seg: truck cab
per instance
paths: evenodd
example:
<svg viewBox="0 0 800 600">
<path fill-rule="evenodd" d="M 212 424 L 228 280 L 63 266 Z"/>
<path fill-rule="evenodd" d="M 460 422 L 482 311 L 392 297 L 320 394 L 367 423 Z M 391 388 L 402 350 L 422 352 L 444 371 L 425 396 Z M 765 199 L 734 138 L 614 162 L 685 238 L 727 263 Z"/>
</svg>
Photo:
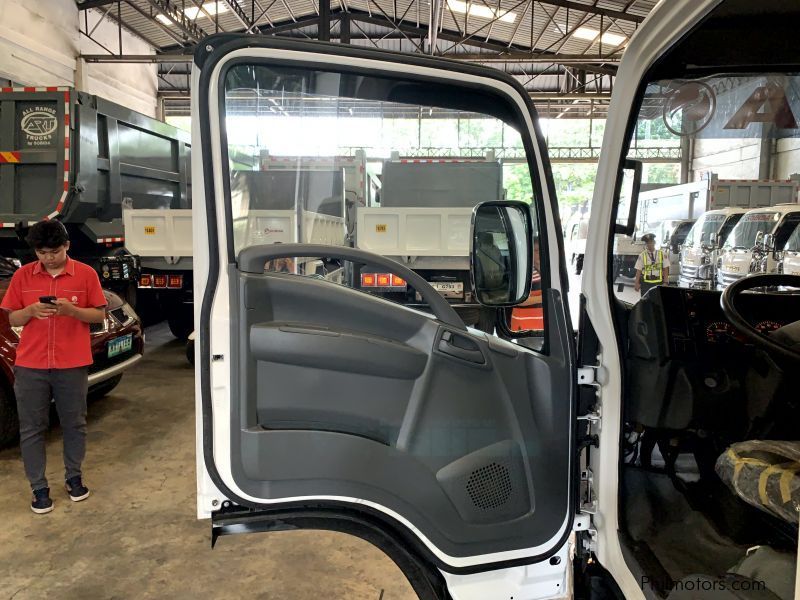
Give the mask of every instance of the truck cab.
<svg viewBox="0 0 800 600">
<path fill-rule="evenodd" d="M 195 192 L 193 210 L 197 339 L 196 388 L 198 517 L 210 519 L 212 540 L 245 554 L 235 535 L 294 529 L 334 529 L 369 540 L 395 561 L 420 598 L 435 600 L 555 599 L 568 597 L 683 598 L 690 585 L 735 585 L 769 593 L 743 596 L 791 598 L 798 531 L 795 503 L 800 502 L 797 426 L 800 415 L 791 375 L 797 353 L 800 294 L 744 293 L 755 287 L 800 287 L 798 277 L 759 274 L 733 283 L 725 292 L 656 286 L 640 297 L 614 286 L 614 237 L 632 238 L 639 219 L 637 197 L 644 173 L 638 152 L 651 133 L 681 153 L 681 164 L 691 164 L 695 147 L 712 148 L 736 126 L 736 136 L 761 140 L 765 121 L 774 121 L 766 134 L 789 140 L 797 133 L 793 91 L 800 66 L 794 42 L 800 7 L 783 0 L 660 2 L 631 39 L 620 65 L 608 115 L 587 236 L 577 340 L 570 320 L 566 261 L 552 172 L 536 111 L 520 82 L 500 71 L 429 56 L 403 55 L 344 45 L 227 34 L 208 38 L 194 56 L 192 101 Z M 484 197 L 472 209 L 469 234 L 470 275 L 479 304 L 507 315 L 529 299 L 534 279 L 541 292 L 543 332 L 536 338 L 524 331 L 488 333 L 469 328 L 440 293 L 413 269 L 373 251 L 329 244 L 243 244 L 232 217 L 228 149 L 239 144 L 241 117 L 271 145 L 301 139 L 310 155 L 361 132 L 384 150 L 394 143 L 383 115 L 416 119 L 418 128 L 461 118 L 466 112 L 479 132 L 503 131 L 506 144 L 525 150 L 505 199 Z M 406 282 L 420 294 L 424 306 L 410 307 L 325 279 L 264 270 L 267 261 L 310 256 L 368 265 Z M 240 99 L 255 91 L 280 105 L 254 119 Z M 758 113 L 767 95 L 784 110 Z"/>
<path fill-rule="evenodd" d="M 729 233 L 747 211 L 746 209 L 730 207 L 721 209 L 709 210 L 698 219 L 686 236 L 680 255 L 679 286 L 697 289 L 714 289 L 716 282 L 716 267 L 719 250 L 724 245 Z"/>
<path fill-rule="evenodd" d="M 800 225 L 798 225 L 787 241 L 782 252 L 778 272 L 793 275 L 800 275 Z"/>
<path fill-rule="evenodd" d="M 670 270 L 669 283 L 674 284 L 678 282 L 679 278 L 680 268 L 681 248 L 689 232 L 695 223 L 695 219 L 683 219 L 681 220 L 672 220 L 662 223 L 656 239 L 661 241 L 661 245 L 662 249 L 669 253 L 669 266 Z"/>
<path fill-rule="evenodd" d="M 800 220 L 800 204 L 784 204 L 771 207 L 751 210 L 744 214 L 726 239 L 717 262 L 717 289 L 722 290 L 735 281 L 751 273 L 777 273 L 778 263 L 776 253 L 781 252 Z"/>
</svg>

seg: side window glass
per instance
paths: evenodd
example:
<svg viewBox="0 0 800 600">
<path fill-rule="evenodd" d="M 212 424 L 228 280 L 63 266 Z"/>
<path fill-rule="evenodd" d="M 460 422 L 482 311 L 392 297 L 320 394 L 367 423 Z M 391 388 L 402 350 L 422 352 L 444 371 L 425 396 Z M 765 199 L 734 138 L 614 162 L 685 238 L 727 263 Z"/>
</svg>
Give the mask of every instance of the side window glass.
<svg viewBox="0 0 800 600">
<path fill-rule="evenodd" d="M 480 202 L 507 199 L 527 203 L 536 229 L 535 189 L 521 135 L 504 112 L 486 101 L 473 107 L 444 88 L 436 95 L 425 87 L 378 77 L 254 64 L 232 66 L 226 77 L 224 106 L 228 156 L 233 248 L 236 254 L 253 245 L 298 243 L 319 244 L 332 248 L 351 247 L 395 260 L 419 274 L 452 305 L 467 325 L 511 337 L 512 332 L 544 332 L 541 304 L 541 256 L 536 255 L 535 290 L 520 310 L 484 308 L 477 301 L 470 277 L 470 227 L 473 210 Z M 426 311 L 421 295 L 398 274 L 369 264 L 355 264 L 322 256 L 297 256 L 266 261 L 265 271 L 318 278 Z"/>
</svg>

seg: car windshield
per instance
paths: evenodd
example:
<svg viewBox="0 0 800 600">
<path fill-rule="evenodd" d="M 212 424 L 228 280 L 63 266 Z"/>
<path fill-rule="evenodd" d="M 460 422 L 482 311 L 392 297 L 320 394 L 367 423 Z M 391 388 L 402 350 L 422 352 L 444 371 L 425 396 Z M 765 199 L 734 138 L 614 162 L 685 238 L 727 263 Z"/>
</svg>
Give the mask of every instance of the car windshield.
<svg viewBox="0 0 800 600">
<path fill-rule="evenodd" d="M 748 214 L 744 216 L 732 231 L 725 243 L 725 249 L 739 248 L 750 249 L 754 246 L 759 232 L 765 234 L 772 231 L 780 217 L 778 212 L 761 212 Z"/>
<path fill-rule="evenodd" d="M 708 244 L 712 233 L 717 234 L 726 217 L 724 214 L 712 214 L 706 213 L 696 222 L 687 235 L 685 241 L 685 245 L 698 247 L 702 244 Z"/>
</svg>

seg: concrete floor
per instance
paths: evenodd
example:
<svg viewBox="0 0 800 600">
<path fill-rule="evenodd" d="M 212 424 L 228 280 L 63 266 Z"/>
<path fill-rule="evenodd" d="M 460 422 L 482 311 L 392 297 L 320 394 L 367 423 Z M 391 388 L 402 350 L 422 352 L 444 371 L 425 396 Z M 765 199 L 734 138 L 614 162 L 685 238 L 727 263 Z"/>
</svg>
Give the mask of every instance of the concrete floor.
<svg viewBox="0 0 800 600">
<path fill-rule="evenodd" d="M 193 371 L 185 360 L 183 347 L 161 326 L 147 331 L 147 355 L 109 396 L 90 405 L 88 454 L 84 466 L 85 480 L 93 495 L 82 503 L 71 503 L 63 490 L 60 430 L 53 428 L 48 443 L 48 476 L 56 509 L 48 515 L 36 515 L 29 510 L 30 495 L 17 448 L 0 451 L 0 504 L 3 508 L 3 526 L 0 530 L 0 598 L 81 598 L 218 598 L 400 600 L 417 598 L 398 568 L 381 552 L 360 539 L 338 533 L 307 531 L 221 537 L 215 550 L 210 549 L 210 524 L 195 518 L 195 469 Z"/>
</svg>

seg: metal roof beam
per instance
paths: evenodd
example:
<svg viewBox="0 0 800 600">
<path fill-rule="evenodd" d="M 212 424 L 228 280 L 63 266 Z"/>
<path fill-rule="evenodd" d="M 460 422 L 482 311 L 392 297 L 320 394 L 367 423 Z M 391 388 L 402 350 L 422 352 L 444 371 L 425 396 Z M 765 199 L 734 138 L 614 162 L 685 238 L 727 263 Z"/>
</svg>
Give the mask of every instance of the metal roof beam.
<svg viewBox="0 0 800 600">
<path fill-rule="evenodd" d="M 253 23 L 248 16 L 237 0 L 218 0 L 228 7 L 243 26 L 247 32 L 252 31 Z"/>
<path fill-rule="evenodd" d="M 183 39 L 174 32 L 167 26 L 157 19 L 151 14 L 149 14 L 142 9 L 134 2 L 130 0 L 126 0 L 126 4 L 151 22 L 155 24 L 163 30 L 166 34 L 177 42 L 181 46 L 185 46 L 187 40 Z"/>
<path fill-rule="evenodd" d="M 86 10 L 90 9 L 101 8 L 108 5 L 116 4 L 117 0 L 85 0 L 82 2 L 78 2 L 77 5 L 78 10 Z"/>
<path fill-rule="evenodd" d="M 192 20 L 186 19 L 184 14 L 181 14 L 179 10 L 166 2 L 166 0 L 146 0 L 150 5 L 161 13 L 172 23 L 187 35 L 188 38 L 195 42 L 207 37 L 208 34 Z M 130 6 L 135 3 L 129 2 Z M 154 17 L 154 21 L 158 20 Z"/>
<path fill-rule="evenodd" d="M 584 4 L 570 0 L 534 0 L 543 6 L 544 4 L 597 15 L 601 15 L 615 19 L 623 20 L 638 23 L 643 22 L 645 18 L 626 12 L 589 5 Z"/>
</svg>

